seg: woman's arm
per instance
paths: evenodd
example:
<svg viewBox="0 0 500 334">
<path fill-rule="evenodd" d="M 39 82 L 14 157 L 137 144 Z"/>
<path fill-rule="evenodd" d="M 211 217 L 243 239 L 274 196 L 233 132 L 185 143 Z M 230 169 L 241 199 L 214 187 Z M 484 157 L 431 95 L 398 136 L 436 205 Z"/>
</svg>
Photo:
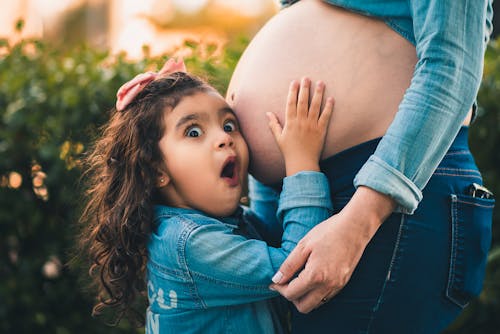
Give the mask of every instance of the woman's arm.
<svg viewBox="0 0 500 334">
<path fill-rule="evenodd" d="M 355 186 L 366 186 L 392 197 L 399 204 L 397 211 L 412 213 L 422 198 L 422 191 L 430 177 L 452 143 L 476 97 L 482 75 L 483 59 L 485 48 L 484 36 L 487 4 L 487 0 L 449 1 L 430 0 L 426 1 L 409 1 L 411 8 L 418 60 L 410 86 L 406 92 L 394 120 L 379 144 L 377 149 L 355 178 Z"/>
<path fill-rule="evenodd" d="M 398 209 L 410 213 L 414 211 L 422 197 L 421 190 L 427 182 L 453 140 L 475 98 L 480 82 L 483 62 L 485 17 L 487 1 L 461 1 L 445 2 L 437 0 L 421 1 L 411 1 L 418 59 L 414 75 L 396 116 L 374 154 L 363 167 L 355 179 L 356 191 L 350 202 L 341 212 L 315 227 L 300 243 L 279 269 L 283 278 L 273 287 L 295 304 L 299 311 L 306 313 L 319 306 L 323 298 L 331 298 L 347 284 L 366 246 L 386 217 L 399 205 Z M 296 279 L 287 283 L 307 262 L 306 267 Z"/>
</svg>

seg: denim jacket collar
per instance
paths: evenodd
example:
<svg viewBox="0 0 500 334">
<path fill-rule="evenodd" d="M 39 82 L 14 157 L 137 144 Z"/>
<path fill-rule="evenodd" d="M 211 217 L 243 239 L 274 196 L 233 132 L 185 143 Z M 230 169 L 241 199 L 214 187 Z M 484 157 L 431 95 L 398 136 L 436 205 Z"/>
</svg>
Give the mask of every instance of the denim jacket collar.
<svg viewBox="0 0 500 334">
<path fill-rule="evenodd" d="M 171 217 L 180 215 L 184 215 L 197 214 L 206 216 L 207 214 L 199 210 L 188 208 L 180 208 L 161 205 L 154 205 L 154 214 L 156 218 L 163 217 Z M 213 217 L 219 220 L 233 228 L 241 227 L 240 226 L 242 222 L 242 217 L 244 210 L 239 206 L 233 214 L 227 217 Z"/>
</svg>

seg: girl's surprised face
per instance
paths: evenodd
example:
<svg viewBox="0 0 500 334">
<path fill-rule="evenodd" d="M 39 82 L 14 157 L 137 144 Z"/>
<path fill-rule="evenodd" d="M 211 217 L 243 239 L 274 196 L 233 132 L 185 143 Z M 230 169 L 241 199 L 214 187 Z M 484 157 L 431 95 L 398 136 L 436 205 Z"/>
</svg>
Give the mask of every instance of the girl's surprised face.
<svg viewBox="0 0 500 334">
<path fill-rule="evenodd" d="M 165 133 L 159 144 L 165 162 L 163 178 L 165 182 L 160 189 L 167 205 L 177 207 L 188 208 L 200 210 L 210 215 L 219 217 L 231 215 L 238 206 L 246 182 L 249 157 L 247 145 L 241 133 L 236 116 L 221 96 L 214 91 L 196 93 L 182 98 L 175 108 L 167 111 L 164 118 L 165 124 Z"/>
</svg>

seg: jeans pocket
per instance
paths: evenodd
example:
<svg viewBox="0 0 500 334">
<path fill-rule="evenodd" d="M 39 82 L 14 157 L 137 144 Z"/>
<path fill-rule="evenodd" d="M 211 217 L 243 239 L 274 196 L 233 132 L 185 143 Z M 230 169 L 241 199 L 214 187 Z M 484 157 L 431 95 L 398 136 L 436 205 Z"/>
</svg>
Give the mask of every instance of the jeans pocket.
<svg viewBox="0 0 500 334">
<path fill-rule="evenodd" d="M 462 308 L 466 306 L 472 298 L 478 295 L 481 291 L 484 279 L 487 257 L 491 244 L 492 230 L 492 216 L 494 204 L 494 199 L 489 199 L 473 197 L 470 196 L 451 194 L 451 244 L 450 263 L 446 296 L 453 302 Z"/>
</svg>

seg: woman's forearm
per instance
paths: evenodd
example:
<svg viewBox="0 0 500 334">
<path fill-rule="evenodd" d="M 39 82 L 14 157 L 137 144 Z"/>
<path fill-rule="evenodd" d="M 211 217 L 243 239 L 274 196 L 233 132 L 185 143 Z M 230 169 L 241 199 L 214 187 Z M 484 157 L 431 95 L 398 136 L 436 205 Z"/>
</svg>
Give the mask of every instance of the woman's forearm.
<svg viewBox="0 0 500 334">
<path fill-rule="evenodd" d="M 486 1 L 465 2 L 461 1 L 449 2 L 445 5 L 438 5 L 439 0 L 412 1 L 418 61 L 412 82 L 401 103 L 397 114 L 373 155 L 356 176 L 355 186 L 364 185 L 393 197 L 398 203 L 398 212 L 413 213 L 422 198 L 422 190 L 454 139 L 475 99 L 481 79 L 484 50 L 484 34 Z M 455 32 L 456 27 L 460 27 L 460 31 Z"/>
</svg>

